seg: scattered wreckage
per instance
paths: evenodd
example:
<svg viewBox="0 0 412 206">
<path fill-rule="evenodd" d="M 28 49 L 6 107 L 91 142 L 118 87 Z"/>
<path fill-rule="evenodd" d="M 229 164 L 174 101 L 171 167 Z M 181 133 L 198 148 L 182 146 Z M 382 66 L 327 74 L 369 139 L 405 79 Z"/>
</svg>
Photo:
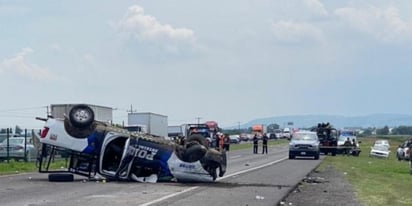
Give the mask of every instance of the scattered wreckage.
<svg viewBox="0 0 412 206">
<path fill-rule="evenodd" d="M 38 158 L 39 173 L 49 173 L 49 181 L 73 181 L 73 174 L 85 176 L 92 179 L 97 177 L 111 180 L 149 182 L 166 181 L 191 182 L 212 182 L 226 173 L 226 152 L 209 148 L 203 137 L 194 134 L 188 138 L 184 145 L 180 145 L 168 140 L 141 133 L 132 133 L 128 131 L 94 119 L 94 112 L 88 105 L 80 104 L 73 107 L 70 111 L 68 117 L 61 119 L 51 117 L 45 118 L 35 118 L 46 122 L 40 137 L 34 137 L 40 150 Z M 67 154 L 69 160 L 67 170 L 63 171 L 50 169 L 50 163 L 57 154 Z"/>
</svg>

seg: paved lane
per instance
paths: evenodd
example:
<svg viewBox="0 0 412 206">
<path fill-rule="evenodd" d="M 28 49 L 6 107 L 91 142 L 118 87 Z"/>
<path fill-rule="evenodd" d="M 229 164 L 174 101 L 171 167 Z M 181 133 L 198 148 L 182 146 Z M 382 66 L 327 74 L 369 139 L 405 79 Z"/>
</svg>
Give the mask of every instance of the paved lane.
<svg viewBox="0 0 412 206">
<path fill-rule="evenodd" d="M 47 174 L 36 174 L 12 175 L 0 177 L 0 195 L 1 205 L 7 206 L 36 205 L 59 205 L 63 206 L 76 205 L 100 206 L 105 205 L 115 206 L 120 205 L 191 205 L 274 205 L 296 184 L 309 172 L 319 164 L 321 160 L 285 160 L 287 153 L 287 145 L 269 147 L 269 155 L 252 154 L 252 150 L 232 151 L 228 152 L 228 170 L 226 175 L 215 183 L 203 184 L 159 183 L 154 184 L 129 182 L 87 182 L 84 177 L 76 176 L 75 182 L 59 183 L 47 182 Z"/>
</svg>

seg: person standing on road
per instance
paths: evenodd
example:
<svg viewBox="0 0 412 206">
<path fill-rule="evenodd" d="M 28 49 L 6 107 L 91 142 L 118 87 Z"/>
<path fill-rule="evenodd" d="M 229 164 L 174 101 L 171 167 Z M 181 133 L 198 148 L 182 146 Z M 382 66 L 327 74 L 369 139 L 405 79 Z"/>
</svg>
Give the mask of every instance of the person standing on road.
<svg viewBox="0 0 412 206">
<path fill-rule="evenodd" d="M 263 144 L 262 150 L 262 154 L 266 153 L 267 155 L 268 151 L 267 153 L 267 148 L 268 138 L 266 134 L 264 134 L 262 138 L 262 146 Z"/>
<path fill-rule="evenodd" d="M 223 147 L 225 151 L 229 151 L 230 145 L 230 138 L 228 134 L 225 134 L 224 137 L 224 147 Z"/>
<path fill-rule="evenodd" d="M 253 153 L 256 154 L 258 153 L 258 138 L 256 133 L 253 138 Z"/>
<path fill-rule="evenodd" d="M 224 147 L 225 138 L 224 134 L 221 134 L 219 140 L 219 151 L 223 151 Z"/>
</svg>

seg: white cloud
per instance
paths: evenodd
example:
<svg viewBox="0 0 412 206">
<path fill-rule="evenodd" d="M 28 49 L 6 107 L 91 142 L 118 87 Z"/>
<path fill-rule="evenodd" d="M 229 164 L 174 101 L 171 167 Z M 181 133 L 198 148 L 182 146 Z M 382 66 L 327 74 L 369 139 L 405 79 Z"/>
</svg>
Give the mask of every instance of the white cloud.
<svg viewBox="0 0 412 206">
<path fill-rule="evenodd" d="M 304 4 L 314 13 L 321 16 L 327 16 L 328 14 L 328 13 L 324 6 L 320 0 L 304 0 Z"/>
<path fill-rule="evenodd" d="M 14 56 L 8 59 L 4 59 L 0 64 L 0 71 L 5 72 L 11 72 L 21 76 L 31 78 L 29 79 L 42 80 L 47 80 L 54 79 L 55 77 L 48 69 L 35 64 L 29 62 L 26 57 L 30 54 L 34 52 L 34 50 L 30 48 L 23 48 L 21 52 L 18 53 Z"/>
<path fill-rule="evenodd" d="M 302 43 L 303 41 L 310 40 L 319 41 L 323 39 L 323 34 L 321 30 L 313 25 L 312 25 L 308 23 L 301 23 L 290 21 L 278 21 L 280 22 L 273 23 L 272 26 L 272 30 L 276 39 L 283 42 L 292 43 Z"/>
<path fill-rule="evenodd" d="M 193 31 L 189 29 L 185 28 L 175 28 L 168 24 L 163 24 L 158 21 L 155 17 L 145 14 L 144 9 L 138 5 L 134 5 L 129 8 L 127 12 L 122 19 L 118 22 L 117 26 L 120 31 L 130 34 L 136 38 L 140 40 L 155 40 L 178 41 L 191 42 L 195 40 L 195 36 Z"/>
<path fill-rule="evenodd" d="M 334 12 L 341 20 L 349 25 L 354 28 L 369 35 L 371 35 L 380 40 L 387 42 L 394 42 L 404 40 L 412 37 L 412 24 L 402 19 L 398 9 L 394 7 L 389 7 L 384 9 L 380 8 L 372 7 L 365 9 L 360 9 L 348 7 L 338 9 Z"/>
</svg>

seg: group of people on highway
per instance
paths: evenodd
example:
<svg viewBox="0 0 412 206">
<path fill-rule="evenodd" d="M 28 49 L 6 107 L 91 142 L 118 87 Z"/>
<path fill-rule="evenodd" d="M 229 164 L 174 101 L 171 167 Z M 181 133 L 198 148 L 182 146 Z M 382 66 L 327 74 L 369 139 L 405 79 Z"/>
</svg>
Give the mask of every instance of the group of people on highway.
<svg viewBox="0 0 412 206">
<path fill-rule="evenodd" d="M 267 151 L 267 147 L 268 139 L 269 139 L 265 133 L 262 137 L 262 154 L 266 154 L 268 153 Z M 252 140 L 253 140 L 253 154 L 258 154 L 258 145 L 259 139 L 258 134 L 255 134 Z"/>
<path fill-rule="evenodd" d="M 215 146 L 218 150 L 222 150 L 229 151 L 230 147 L 230 138 L 228 134 L 218 133 L 216 136 Z"/>
</svg>

